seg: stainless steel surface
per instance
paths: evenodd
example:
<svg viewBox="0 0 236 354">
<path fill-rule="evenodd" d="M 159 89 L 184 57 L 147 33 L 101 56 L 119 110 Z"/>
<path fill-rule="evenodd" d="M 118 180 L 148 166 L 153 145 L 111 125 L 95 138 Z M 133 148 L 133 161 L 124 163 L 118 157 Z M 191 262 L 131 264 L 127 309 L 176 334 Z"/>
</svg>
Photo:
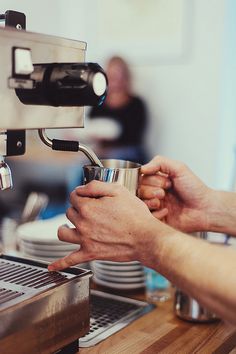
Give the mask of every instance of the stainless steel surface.
<svg viewBox="0 0 236 354">
<path fill-rule="evenodd" d="M 83 167 L 84 173 L 84 178 L 85 184 L 93 180 L 97 180 L 107 182 L 115 182 L 126 187 L 129 191 L 135 194 L 137 193 L 138 183 L 141 165 L 137 163 L 132 162 L 123 160 L 108 159 L 106 160 L 101 160 L 104 167 L 95 166 L 87 165 Z"/>
<path fill-rule="evenodd" d="M 32 60 L 33 63 L 58 63 L 63 62 L 67 63 L 78 62 L 84 62 L 85 57 L 86 43 L 57 37 L 23 31 L 19 31 L 15 29 L 0 27 L 0 72 L 1 76 L 0 85 L 0 98 L 1 106 L 0 129 L 34 129 L 43 128 L 84 127 L 84 107 L 61 107 L 39 106 L 25 105 L 21 103 L 16 94 L 14 89 L 10 89 L 8 85 L 8 80 L 12 74 L 12 47 L 28 48 L 31 50 Z"/>
<path fill-rule="evenodd" d="M 44 290 L 60 284 L 68 279 L 73 278 L 73 274 L 68 276 L 66 273 L 49 273 L 46 269 L 42 269 L 36 266 L 29 266 L 24 264 L 20 264 L 11 260 L 0 259 L 0 309 L 6 308 L 10 305 L 9 302 L 12 299 L 4 298 L 4 292 L 10 291 L 18 294 L 17 299 L 11 301 L 11 305 L 12 305 L 31 297 Z"/>
<path fill-rule="evenodd" d="M 199 322 L 210 322 L 218 320 L 217 316 L 202 306 L 194 299 L 180 290 L 176 290 L 175 299 L 175 311 L 176 315 L 180 318 L 188 321 Z"/>
<path fill-rule="evenodd" d="M 79 347 L 89 347 L 97 344 L 100 342 L 126 326 L 133 321 L 152 310 L 155 306 L 144 302 L 103 292 L 92 290 L 91 293 L 91 309 L 90 330 L 88 334 L 80 339 Z"/>
<path fill-rule="evenodd" d="M 15 353 L 19 354 L 34 353 L 52 353 L 83 336 L 89 331 L 89 280 L 92 274 L 90 271 L 77 268 L 71 268 L 59 273 L 48 273 L 46 263 L 16 257 L 0 255 L 0 347 L 2 353 Z"/>
<path fill-rule="evenodd" d="M 4 160 L 2 156 L 0 156 L 0 190 L 4 190 L 7 189 L 12 188 L 13 185 L 11 171 L 8 165 Z"/>
<path fill-rule="evenodd" d="M 83 152 L 91 162 L 93 165 L 97 165 L 98 166 L 103 167 L 103 165 L 102 163 L 92 149 L 91 149 L 83 144 L 79 143 L 78 146 L 79 151 Z M 38 131 L 40 139 L 49 147 L 52 148 L 53 144 L 52 140 L 47 136 L 45 129 L 39 129 Z"/>
<path fill-rule="evenodd" d="M 194 299 L 179 289 L 176 290 L 175 299 L 175 303 L 174 308 L 176 315 L 180 318 L 184 320 L 196 322 L 211 322 L 219 319 L 218 318 L 215 314 L 212 313 L 206 308 L 201 305 Z M 192 234 L 194 237 L 202 239 L 207 240 L 207 232 L 197 232 Z"/>
</svg>

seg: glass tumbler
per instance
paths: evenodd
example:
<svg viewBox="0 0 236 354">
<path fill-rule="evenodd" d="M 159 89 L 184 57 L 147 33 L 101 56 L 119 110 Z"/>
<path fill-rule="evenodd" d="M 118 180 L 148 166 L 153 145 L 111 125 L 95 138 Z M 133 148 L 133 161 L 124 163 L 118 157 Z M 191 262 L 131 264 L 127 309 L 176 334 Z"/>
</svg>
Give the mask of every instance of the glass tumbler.
<svg viewBox="0 0 236 354">
<path fill-rule="evenodd" d="M 152 269 L 145 267 L 145 278 L 146 296 L 146 300 L 151 303 L 159 302 L 163 302 L 167 300 L 171 297 L 169 289 L 170 289 L 170 282 L 164 277 L 159 273 Z"/>
</svg>

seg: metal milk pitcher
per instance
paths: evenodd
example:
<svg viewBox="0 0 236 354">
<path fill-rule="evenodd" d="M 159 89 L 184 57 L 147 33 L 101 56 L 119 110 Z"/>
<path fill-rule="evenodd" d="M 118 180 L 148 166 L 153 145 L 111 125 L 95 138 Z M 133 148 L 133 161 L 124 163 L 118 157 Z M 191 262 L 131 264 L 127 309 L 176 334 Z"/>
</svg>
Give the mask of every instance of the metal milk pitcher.
<svg viewBox="0 0 236 354">
<path fill-rule="evenodd" d="M 184 320 L 195 322 L 210 322 L 215 321 L 219 319 L 216 315 L 212 313 L 206 308 L 201 305 L 194 299 L 179 289 L 177 289 L 175 295 L 174 311 L 178 317 Z M 207 239 L 207 233 L 205 232 L 198 232 L 193 234 L 191 234 L 195 237 L 203 239 Z"/>
</svg>

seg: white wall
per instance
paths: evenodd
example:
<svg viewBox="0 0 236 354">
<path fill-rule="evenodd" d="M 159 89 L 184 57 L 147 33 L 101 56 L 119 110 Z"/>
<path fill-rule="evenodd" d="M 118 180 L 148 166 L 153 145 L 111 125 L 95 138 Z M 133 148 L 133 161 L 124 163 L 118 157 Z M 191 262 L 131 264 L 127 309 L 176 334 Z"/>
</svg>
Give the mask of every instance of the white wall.
<svg viewBox="0 0 236 354">
<path fill-rule="evenodd" d="M 227 20 L 225 25 L 224 38 L 222 74 L 221 87 L 221 108 L 220 112 L 221 116 L 219 129 L 220 133 L 218 149 L 219 153 L 219 157 L 217 167 L 218 174 L 217 187 L 225 189 L 234 189 L 236 192 L 236 40 L 235 42 L 236 34 L 236 0 L 227 0 L 226 15 Z"/>
<path fill-rule="evenodd" d="M 187 0 L 190 5 L 188 16 L 185 36 L 187 43 L 185 43 L 185 52 L 182 58 L 165 61 L 152 60 L 140 63 L 134 60 L 132 67 L 135 77 L 135 88 L 146 100 L 149 107 L 151 123 L 149 134 L 147 138 L 152 154 L 162 154 L 185 162 L 207 183 L 212 186 L 225 187 L 224 178 L 219 179 L 219 161 L 223 159 L 224 140 L 222 136 L 222 121 L 227 105 L 227 100 L 223 98 L 222 82 L 230 90 L 226 76 L 230 77 L 230 70 L 226 73 L 223 69 L 231 54 L 225 55 L 229 46 L 225 41 L 225 37 L 229 35 L 225 26 L 228 20 L 228 2 L 235 0 Z M 43 0 L 39 2 L 27 0 L 12 0 L 2 1 L 0 5 L 3 11 L 7 8 L 25 12 L 27 16 L 27 28 L 30 30 L 88 41 L 87 59 L 95 61 L 107 56 L 107 49 L 101 52 L 101 43 L 97 44 L 95 40 L 96 25 L 91 21 L 96 15 L 96 11 L 91 11 L 97 0 L 53 0 L 49 1 Z M 153 42 L 152 53 L 159 44 Z M 116 53 L 115 41 L 111 49 Z M 128 51 L 127 56 L 132 59 L 132 52 Z M 231 17 L 235 19 L 235 7 Z M 229 44 L 235 46 L 232 39 Z M 123 33 L 125 39 L 126 33 Z"/>
<path fill-rule="evenodd" d="M 152 110 L 152 130 L 150 135 L 152 151 L 183 161 L 189 165 L 192 169 L 208 183 L 212 185 L 215 183 L 215 173 L 216 153 L 219 117 L 220 74 L 222 41 L 222 35 L 224 6 L 223 1 L 208 1 L 196 0 L 194 4 L 192 19 L 192 34 L 190 50 L 186 59 L 179 63 L 170 65 L 160 65 L 155 67 L 137 68 L 139 76 L 139 87 L 144 79 L 152 84 L 147 98 Z"/>
<path fill-rule="evenodd" d="M 0 0 L 0 12 L 3 13 L 7 10 L 12 10 L 19 11 L 25 13 L 26 17 L 26 24 L 27 30 L 37 32 L 48 34 L 61 36 L 66 37 L 66 32 L 64 24 L 66 16 L 67 27 L 70 22 L 68 17 L 73 10 L 69 8 L 70 4 L 70 0 L 67 1 L 63 0 L 49 0 L 51 1 L 43 0 L 38 1 L 26 0 Z M 78 6 L 80 2 L 83 3 L 84 1 L 77 0 Z"/>
</svg>

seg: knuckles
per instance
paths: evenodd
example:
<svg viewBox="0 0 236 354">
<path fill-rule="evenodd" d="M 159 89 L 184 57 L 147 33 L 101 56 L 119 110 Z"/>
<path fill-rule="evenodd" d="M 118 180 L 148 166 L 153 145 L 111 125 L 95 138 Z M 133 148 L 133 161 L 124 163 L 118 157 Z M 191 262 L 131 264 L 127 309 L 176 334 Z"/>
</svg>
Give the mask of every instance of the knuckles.
<svg viewBox="0 0 236 354">
<path fill-rule="evenodd" d="M 85 218 L 89 216 L 90 214 L 91 209 L 91 205 L 88 204 L 91 204 L 85 201 L 84 201 L 80 204 L 79 209 L 79 213 L 82 218 Z"/>
<path fill-rule="evenodd" d="M 90 230 L 91 231 L 89 226 L 86 221 L 81 220 L 79 224 L 78 225 L 77 229 L 80 235 L 84 237 L 80 239 L 83 243 L 86 237 L 86 240 L 89 236 L 90 234 Z"/>
</svg>

